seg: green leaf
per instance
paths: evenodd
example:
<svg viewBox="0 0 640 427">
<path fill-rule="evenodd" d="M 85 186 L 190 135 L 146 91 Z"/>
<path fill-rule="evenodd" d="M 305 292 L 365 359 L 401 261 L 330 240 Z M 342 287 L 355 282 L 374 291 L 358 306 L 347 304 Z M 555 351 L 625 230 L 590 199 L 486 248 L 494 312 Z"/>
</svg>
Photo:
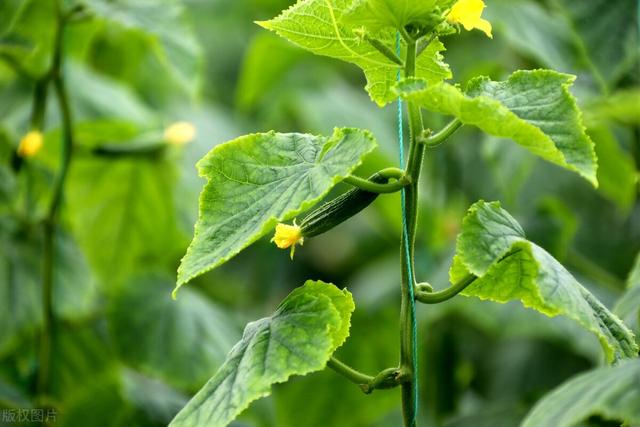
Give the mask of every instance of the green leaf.
<svg viewBox="0 0 640 427">
<path fill-rule="evenodd" d="M 4 57 L 19 68 L 36 77 L 40 77 L 49 70 L 54 45 L 56 26 L 56 2 L 52 0 L 3 0 L 0 4 L 0 42 L 0 58 Z"/>
<path fill-rule="evenodd" d="M 625 151 L 619 144 L 613 131 L 610 127 L 604 124 L 599 124 L 589 128 L 588 133 L 594 142 L 599 164 L 597 175 L 600 184 L 599 191 L 610 200 L 616 203 L 619 208 L 624 212 L 628 212 L 633 206 L 636 199 L 638 177 L 633 156 Z"/>
<path fill-rule="evenodd" d="M 234 346 L 221 368 L 171 422 L 171 427 L 203 426 L 226 426 L 253 401 L 268 395 L 273 384 L 285 382 L 293 375 L 303 375 L 323 369 L 332 354 L 347 338 L 354 305 L 351 295 L 347 290 L 340 291 L 335 286 L 319 281 L 307 281 L 304 286 L 296 289 L 286 297 L 273 315 L 248 324 L 240 342 Z"/>
<path fill-rule="evenodd" d="M 424 0 L 420 1 L 410 0 L 356 0 L 347 14 L 349 20 L 353 20 L 354 23 L 360 23 L 366 26 L 370 30 L 379 30 L 386 27 L 390 27 L 394 29 L 400 29 L 410 24 L 427 24 L 432 23 L 434 19 L 441 18 L 440 12 L 454 2 L 454 0 Z M 434 13 L 440 16 L 431 17 Z M 435 7 L 440 7 L 437 11 Z"/>
<path fill-rule="evenodd" d="M 169 70 L 178 83 L 193 94 L 199 89 L 202 57 L 202 52 L 189 23 L 183 7 L 179 1 L 173 0 L 90 0 L 90 6 L 96 14 L 110 23 L 129 29 L 141 32 L 148 36 L 151 49 L 161 64 Z"/>
<path fill-rule="evenodd" d="M 146 269 L 174 258 L 183 243 L 177 227 L 173 192 L 175 181 L 174 165 L 164 158 L 135 156 L 126 158 L 108 159 L 92 157 L 79 158 L 71 165 L 66 194 L 71 223 L 80 245 L 95 270 L 112 289 L 122 281 L 124 277 L 142 266 Z"/>
<path fill-rule="evenodd" d="M 503 0 L 493 0 L 486 9 L 486 19 L 493 23 L 496 31 L 500 33 L 500 37 L 506 40 L 510 48 L 520 53 L 527 59 L 534 59 L 536 64 L 559 71 L 569 73 L 577 73 L 579 59 L 575 47 L 575 43 L 570 26 L 566 19 L 558 13 L 554 13 L 542 4 L 536 1 L 527 0 L 523 1 Z"/>
<path fill-rule="evenodd" d="M 187 402 L 187 397 L 154 378 L 149 378 L 141 375 L 135 371 L 125 370 L 122 374 L 122 384 L 126 397 L 126 401 L 131 403 L 149 419 L 153 421 L 155 425 L 167 425 L 175 415 Z"/>
<path fill-rule="evenodd" d="M 51 388 L 50 393 L 58 399 L 67 400 L 77 393 L 82 395 L 85 387 L 93 383 L 97 379 L 117 372 L 118 366 L 118 361 L 112 347 L 106 338 L 104 332 L 104 323 L 103 319 L 86 322 L 71 324 L 59 324 L 56 333 L 56 338 L 52 341 L 50 377 Z"/>
<path fill-rule="evenodd" d="M 115 119 L 122 119 L 143 126 L 149 126 L 150 123 L 154 123 L 155 117 L 152 110 L 126 85 L 104 75 L 97 73 L 81 63 L 72 60 L 65 63 L 65 72 L 68 79 L 73 82 L 73 89 L 70 93 L 74 109 L 77 113 L 76 121 Z M 103 136 L 103 142 L 107 138 Z"/>
<path fill-rule="evenodd" d="M 352 0 L 301 0 L 272 20 L 257 23 L 263 27 L 273 31 L 297 45 L 318 55 L 327 56 L 355 64 L 364 71 L 367 81 L 366 89 L 373 101 L 382 106 L 396 99 L 397 95 L 391 90 L 400 67 L 378 51 L 369 43 L 356 33 L 360 29 L 348 20 L 342 19 L 352 4 Z M 416 76 L 425 79 L 430 85 L 451 77 L 449 67 L 442 62 L 441 52 L 445 48 L 438 39 L 432 41 L 425 51 L 419 56 L 416 65 Z M 395 51 L 396 31 L 388 28 L 370 35 Z"/>
<path fill-rule="evenodd" d="M 239 336 L 239 331 L 234 328 L 230 317 L 222 310 L 209 302 L 199 294 L 189 289 L 185 290 L 178 301 L 173 301 L 169 295 L 174 281 L 161 275 L 145 275 L 130 279 L 112 301 L 109 311 L 109 325 L 115 346 L 122 359 L 142 372 L 164 380 L 171 384 L 184 389 L 189 389 L 201 385 L 224 360 L 227 353 Z"/>
<path fill-rule="evenodd" d="M 600 97 L 593 100 L 585 107 L 585 115 L 589 124 L 593 122 L 598 123 L 601 121 L 614 121 L 629 126 L 640 125 L 640 87 L 633 87 L 619 90 L 612 94 L 604 97 Z"/>
<path fill-rule="evenodd" d="M 614 311 L 636 334 L 640 334 L 640 252 L 636 259 L 635 264 L 629 275 L 627 282 L 627 289 L 622 295 L 614 307 Z"/>
<path fill-rule="evenodd" d="M 397 89 L 404 99 L 418 103 L 424 108 L 444 114 L 454 115 L 464 123 L 476 126 L 487 133 L 499 137 L 510 138 L 533 153 L 549 161 L 578 173 L 597 187 L 596 171 L 597 163 L 593 143 L 586 134 L 575 100 L 568 89 L 575 77 L 549 70 L 516 71 L 505 82 L 495 82 L 483 77 L 472 80 L 465 93 L 456 87 L 445 83 L 432 85 L 420 80 L 410 79 L 399 82 Z"/>
<path fill-rule="evenodd" d="M 283 80 L 283 76 L 288 72 L 302 55 L 301 51 L 285 41 L 270 33 L 259 33 L 252 41 L 246 52 L 242 66 L 236 90 L 236 97 L 237 105 L 244 111 L 252 109 L 261 100 L 266 98 L 270 104 L 274 101 L 266 96 L 272 87 Z M 271 59 L 277 54 L 277 62 Z"/>
<path fill-rule="evenodd" d="M 602 367 L 582 374 L 568 381 L 554 390 L 537 403 L 525 419 L 522 426 L 527 427 L 551 426 L 558 427 L 569 427 L 577 425 L 593 416 L 599 416 L 607 420 L 625 422 L 630 426 L 640 424 L 640 359 L 625 361 L 614 367 Z"/>
<path fill-rule="evenodd" d="M 638 60 L 640 56 L 640 49 L 638 48 L 637 13 L 638 6 L 636 0 L 618 0 L 614 2 L 607 0 L 555 0 L 567 17 L 575 34 L 574 38 L 578 45 L 584 61 L 590 66 L 597 78 L 602 79 L 611 86 L 627 72 L 637 73 Z"/>
<path fill-rule="evenodd" d="M 294 217 L 320 201 L 334 185 L 343 179 L 360 164 L 362 157 L 376 146 L 375 140 L 369 132 L 350 128 L 335 129 L 331 138 L 302 134 L 282 134 L 273 132 L 246 135 L 216 147 L 207 154 L 197 165 L 201 176 L 206 177 L 208 181 L 200 197 L 200 216 L 195 228 L 195 236 L 184 257 L 178 270 L 178 284 L 176 289 L 193 278 L 220 265 L 272 230 L 277 223 Z"/>
<path fill-rule="evenodd" d="M 38 329 L 42 324 L 42 235 L 19 227 L 8 227 L 4 230 L 0 222 L 0 252 L 3 256 L 0 260 L 0 322 L 3 326 L 0 330 L 0 355 L 12 349 L 23 335 Z M 98 304 L 96 282 L 81 252 L 67 235 L 59 233 L 54 240 L 53 300 L 54 314 L 58 318 L 70 321 L 87 317 L 95 313 Z"/>
<path fill-rule="evenodd" d="M 633 334 L 618 317 L 613 314 L 573 277 L 568 271 L 543 249 L 527 240 L 521 227 L 497 202 L 489 203 L 481 201 L 472 206 L 464 220 L 461 234 L 458 236 L 456 254 L 449 274 L 453 284 L 469 274 L 478 276 L 477 280 L 464 290 L 463 294 L 503 303 L 512 300 L 520 300 L 525 307 L 529 307 L 549 316 L 564 315 L 572 319 L 597 336 L 609 361 L 637 356 L 638 350 Z"/>
</svg>

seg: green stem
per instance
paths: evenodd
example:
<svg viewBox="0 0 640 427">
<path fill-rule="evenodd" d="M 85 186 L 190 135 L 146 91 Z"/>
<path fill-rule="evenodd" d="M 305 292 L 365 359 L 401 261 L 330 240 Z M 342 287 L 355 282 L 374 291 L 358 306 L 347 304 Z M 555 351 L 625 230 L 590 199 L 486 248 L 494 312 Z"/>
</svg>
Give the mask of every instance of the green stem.
<svg viewBox="0 0 640 427">
<path fill-rule="evenodd" d="M 378 40 L 372 38 L 365 34 L 364 39 L 386 57 L 396 64 L 402 67 L 404 66 L 402 59 L 397 56 L 396 53 L 387 46 Z"/>
<path fill-rule="evenodd" d="M 451 121 L 444 127 L 440 131 L 435 134 L 430 135 L 426 136 L 419 136 L 417 142 L 430 148 L 435 147 L 441 144 L 445 141 L 459 129 L 463 124 L 457 117 Z"/>
<path fill-rule="evenodd" d="M 408 45 L 412 43 L 415 44 L 415 41 L 411 35 L 410 35 L 405 27 L 401 27 L 397 30 L 400 32 L 401 36 L 403 39 L 407 44 Z M 405 71 L 407 66 L 406 61 L 405 63 Z"/>
<path fill-rule="evenodd" d="M 62 199 L 64 187 L 71 160 L 73 145 L 73 135 L 72 118 L 67 91 L 61 72 L 62 68 L 62 41 L 64 29 L 64 21 L 60 5 L 58 5 L 58 18 L 51 74 L 58 102 L 62 120 L 63 139 L 60 170 L 54 186 L 51 202 L 47 215 L 44 221 L 42 310 L 43 314 L 43 326 L 40 338 L 39 365 L 37 380 L 37 390 L 40 397 L 45 397 L 49 390 L 49 378 L 52 342 L 54 334 L 53 295 L 53 274 L 55 254 L 55 235 L 58 219 L 58 214 Z"/>
<path fill-rule="evenodd" d="M 402 371 L 396 367 L 386 369 L 380 372 L 374 377 L 365 374 L 351 367 L 334 357 L 331 357 L 327 364 L 327 366 L 357 385 L 365 394 L 369 394 L 378 389 L 387 389 L 396 387 L 403 382 L 403 378 Z"/>
<path fill-rule="evenodd" d="M 117 158 L 124 157 L 151 156 L 160 153 L 166 149 L 168 145 L 164 142 L 155 142 L 147 144 L 132 145 L 124 144 L 102 144 L 91 149 L 90 150 L 90 154 L 101 157 L 108 157 Z"/>
<path fill-rule="evenodd" d="M 436 37 L 435 33 L 434 35 L 433 35 L 429 37 L 424 37 L 418 42 L 416 55 L 419 56 L 431 43 Z"/>
<path fill-rule="evenodd" d="M 410 184 L 410 180 L 407 176 L 403 176 L 394 182 L 386 183 L 378 183 L 356 176 L 350 175 L 344 179 L 344 182 L 369 192 L 383 194 L 396 192 L 404 188 Z"/>
<path fill-rule="evenodd" d="M 48 86 L 50 79 L 48 75 L 35 82 L 34 93 L 34 99 L 30 121 L 30 130 L 42 131 L 43 127 L 46 104 L 48 92 Z"/>
<path fill-rule="evenodd" d="M 363 385 L 370 384 L 374 379 L 374 377 L 364 374 L 349 366 L 332 356 L 327 363 L 327 366 L 346 378 L 350 381 L 362 387 Z"/>
<path fill-rule="evenodd" d="M 423 128 L 421 113 L 419 108 L 414 102 L 407 102 L 409 117 L 410 141 L 409 156 L 407 162 L 407 174 L 411 179 L 411 183 L 405 190 L 404 209 L 406 213 L 406 237 L 403 231 L 401 256 L 402 284 L 400 336 L 401 334 L 400 359 L 400 370 L 406 373 L 406 379 L 402 384 L 402 402 L 404 422 L 406 427 L 416 427 L 415 412 L 416 405 L 414 393 L 417 379 L 413 368 L 415 364 L 413 348 L 416 344 L 413 339 L 412 327 L 411 298 L 415 282 L 409 278 L 408 267 L 413 271 L 414 248 L 418 211 L 418 184 L 425 146 L 416 142 L 418 137 L 422 134 Z M 407 42 L 407 54 L 405 62 L 405 77 L 411 77 L 415 76 L 416 52 L 416 42 L 404 31 L 403 36 Z M 406 244 L 409 248 L 408 252 L 404 249 Z"/>
<path fill-rule="evenodd" d="M 61 157 L 62 159 L 58 178 L 55 185 L 52 201 L 50 206 L 48 218 L 53 220 L 57 220 L 57 214 L 61 204 L 64 190 L 64 186 L 66 181 L 73 151 L 74 139 L 72 126 L 72 118 L 66 86 L 62 77 L 57 77 L 54 81 L 54 85 L 62 117 L 63 141 Z"/>
<path fill-rule="evenodd" d="M 470 274 L 448 288 L 442 291 L 432 292 L 430 285 L 426 284 L 418 284 L 415 294 L 415 297 L 417 301 L 427 304 L 437 304 L 449 300 L 464 290 L 468 286 L 474 282 L 477 278 L 477 276 Z"/>
<path fill-rule="evenodd" d="M 461 292 L 479 278 L 473 274 L 468 274 L 459 281 L 442 291 L 434 292 L 432 286 L 427 283 L 422 283 L 418 285 L 415 294 L 416 300 L 426 304 L 435 304 L 443 302 L 452 298 Z M 521 249 L 517 249 L 507 253 L 498 260 L 498 264 L 506 260 L 515 254 L 521 252 Z"/>
</svg>

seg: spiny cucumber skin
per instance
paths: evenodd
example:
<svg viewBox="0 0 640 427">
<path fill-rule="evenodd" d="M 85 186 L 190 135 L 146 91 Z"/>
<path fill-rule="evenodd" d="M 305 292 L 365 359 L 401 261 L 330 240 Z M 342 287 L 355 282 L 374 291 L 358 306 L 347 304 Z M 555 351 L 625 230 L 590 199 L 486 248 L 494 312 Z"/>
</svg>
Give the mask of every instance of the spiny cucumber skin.
<svg viewBox="0 0 640 427">
<path fill-rule="evenodd" d="M 300 225 L 301 229 L 301 233 L 303 237 L 312 237 L 323 233 L 329 230 L 360 212 L 368 206 L 377 198 L 378 194 L 357 188 L 354 188 L 332 200 L 325 203 L 305 217 Z M 388 179 L 376 173 L 369 178 L 370 181 L 378 183 L 387 183 Z"/>
</svg>

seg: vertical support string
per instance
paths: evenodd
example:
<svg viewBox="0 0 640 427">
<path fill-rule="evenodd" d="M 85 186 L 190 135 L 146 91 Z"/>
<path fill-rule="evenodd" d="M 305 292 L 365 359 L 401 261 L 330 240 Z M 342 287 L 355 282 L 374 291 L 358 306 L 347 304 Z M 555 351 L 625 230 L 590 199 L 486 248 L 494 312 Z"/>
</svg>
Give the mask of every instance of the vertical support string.
<svg viewBox="0 0 640 427">
<path fill-rule="evenodd" d="M 403 232 L 404 249 L 406 260 L 407 270 L 411 317 L 412 349 L 413 390 L 413 399 L 414 405 L 411 425 L 414 425 L 417 417 L 418 409 L 418 386 L 417 375 L 418 371 L 417 354 L 417 329 L 416 312 L 414 292 L 414 277 L 412 269 L 412 263 L 410 258 L 409 237 L 408 228 L 407 224 L 406 201 L 405 189 L 403 188 L 401 192 L 402 224 Z M 397 126 L 399 149 L 399 157 L 400 167 L 404 169 L 404 143 L 403 120 L 403 103 L 399 96 L 397 103 Z M 398 56 L 401 57 L 401 40 L 400 33 L 396 32 L 396 51 Z M 397 81 L 400 81 L 402 71 L 399 67 L 396 77 Z"/>
</svg>

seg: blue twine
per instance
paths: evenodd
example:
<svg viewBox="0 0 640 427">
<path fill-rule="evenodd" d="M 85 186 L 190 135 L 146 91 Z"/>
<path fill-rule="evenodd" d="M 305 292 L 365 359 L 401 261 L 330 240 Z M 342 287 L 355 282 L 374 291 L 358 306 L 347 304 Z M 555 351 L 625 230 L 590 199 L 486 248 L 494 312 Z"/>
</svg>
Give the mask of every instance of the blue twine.
<svg viewBox="0 0 640 427">
<path fill-rule="evenodd" d="M 417 356 L 417 328 L 416 313 L 414 293 L 414 279 L 411 262 L 408 236 L 407 215 L 405 205 L 405 191 L 404 187 L 401 191 L 402 222 L 405 257 L 407 261 L 408 284 L 411 316 L 412 342 L 412 367 L 414 379 L 413 384 L 413 398 L 414 406 L 410 425 L 413 426 L 416 420 L 418 411 L 418 386 L 417 375 L 418 371 Z M 401 97 L 397 100 L 397 124 L 399 148 L 399 154 L 400 168 L 404 167 L 404 149 L 403 126 L 403 109 Z M 401 41 L 399 32 L 396 33 L 396 47 L 397 55 L 401 57 Z M 398 69 L 396 78 L 399 82 L 401 78 L 401 70 Z"/>
</svg>

